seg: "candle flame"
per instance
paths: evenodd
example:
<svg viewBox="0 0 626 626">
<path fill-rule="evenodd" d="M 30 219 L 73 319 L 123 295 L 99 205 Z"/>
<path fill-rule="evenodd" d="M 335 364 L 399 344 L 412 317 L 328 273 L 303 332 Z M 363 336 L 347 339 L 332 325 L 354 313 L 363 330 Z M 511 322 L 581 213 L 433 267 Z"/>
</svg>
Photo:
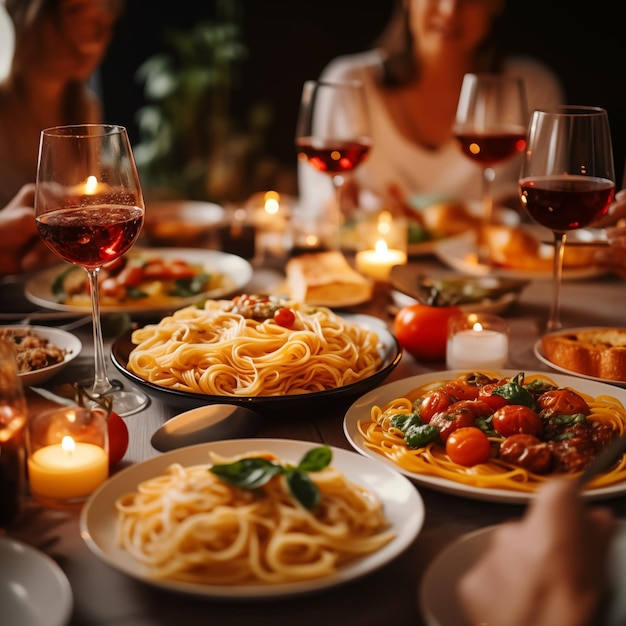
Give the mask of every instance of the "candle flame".
<svg viewBox="0 0 626 626">
<path fill-rule="evenodd" d="M 75 451 L 76 446 L 75 442 L 71 436 L 64 436 L 62 439 L 61 446 L 63 450 L 71 454 Z"/>
<path fill-rule="evenodd" d="M 265 212 L 269 215 L 276 215 L 279 211 L 280 206 L 279 203 L 280 197 L 277 192 L 267 191 L 264 197 L 265 199 L 264 208 Z"/>
<path fill-rule="evenodd" d="M 387 243 L 383 240 L 378 240 L 375 245 L 375 249 L 377 254 L 386 255 L 388 252 L 388 247 Z"/>
<path fill-rule="evenodd" d="M 379 213 L 378 220 L 378 224 L 377 229 L 379 234 L 384 237 L 389 235 L 391 232 L 391 228 L 393 217 L 390 211 L 383 210 Z"/>
<path fill-rule="evenodd" d="M 98 183 L 96 176 L 90 175 L 87 179 L 85 183 L 85 193 L 90 195 L 95 193 L 97 189 Z"/>
<path fill-rule="evenodd" d="M 473 330 L 477 332 L 481 332 L 483 329 L 483 327 L 481 323 L 479 322 L 475 322 L 473 326 Z"/>
</svg>

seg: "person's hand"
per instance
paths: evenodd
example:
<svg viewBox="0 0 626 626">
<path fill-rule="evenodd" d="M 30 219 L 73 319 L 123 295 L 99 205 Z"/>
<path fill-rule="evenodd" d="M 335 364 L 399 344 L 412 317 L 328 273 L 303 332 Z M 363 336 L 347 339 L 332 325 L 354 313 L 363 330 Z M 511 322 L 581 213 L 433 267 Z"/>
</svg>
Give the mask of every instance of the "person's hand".
<svg viewBox="0 0 626 626">
<path fill-rule="evenodd" d="M 56 258 L 43 242 L 38 233 L 35 220 L 34 202 L 35 184 L 28 184 L 23 186 L 10 203 L 0 211 L 0 275 L 16 274 L 33 270 L 46 264 Z"/>
<path fill-rule="evenodd" d="M 505 523 L 495 531 L 488 549 L 480 559 L 461 579 L 457 590 L 459 599 L 471 623 L 498 626 L 590 626 L 602 622 L 595 621 L 606 597 L 606 568 L 608 552 L 616 524 L 609 509 L 595 508 L 586 509 L 576 490 L 576 482 L 567 478 L 557 478 L 549 481 L 543 486 L 521 521 Z"/>
</svg>

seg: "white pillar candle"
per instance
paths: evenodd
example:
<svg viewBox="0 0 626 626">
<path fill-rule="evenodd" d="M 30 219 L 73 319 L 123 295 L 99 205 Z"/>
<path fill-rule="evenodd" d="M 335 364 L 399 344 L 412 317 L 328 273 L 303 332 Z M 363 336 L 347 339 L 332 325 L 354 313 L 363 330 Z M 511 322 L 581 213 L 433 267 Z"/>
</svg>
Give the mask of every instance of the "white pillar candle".
<svg viewBox="0 0 626 626">
<path fill-rule="evenodd" d="M 357 252 L 355 259 L 356 268 L 361 273 L 378 281 L 387 281 L 393 266 L 406 264 L 407 260 L 407 255 L 404 251 L 388 248 L 386 243 L 382 240 L 377 242 L 375 250 L 365 250 Z"/>
<path fill-rule="evenodd" d="M 508 338 L 506 332 L 484 328 L 479 322 L 475 322 L 472 328 L 459 330 L 449 336 L 447 344 L 446 362 L 448 369 L 496 369 L 501 368 L 506 364 L 508 357 Z"/>
</svg>

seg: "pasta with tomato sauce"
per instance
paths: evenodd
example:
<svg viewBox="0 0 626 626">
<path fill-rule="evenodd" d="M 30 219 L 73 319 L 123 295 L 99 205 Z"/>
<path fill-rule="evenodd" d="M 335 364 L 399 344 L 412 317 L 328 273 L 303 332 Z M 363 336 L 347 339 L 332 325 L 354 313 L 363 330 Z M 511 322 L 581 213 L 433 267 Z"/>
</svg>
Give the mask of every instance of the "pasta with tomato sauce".
<svg viewBox="0 0 626 626">
<path fill-rule="evenodd" d="M 607 445 L 626 430 L 626 409 L 617 398 L 607 395 L 594 397 L 570 387 L 560 387 L 545 374 L 500 378 L 496 373 L 476 372 L 453 379 L 442 379 L 407 391 L 406 396 L 396 398 L 384 405 L 371 407 L 371 420 L 357 422 L 366 447 L 386 457 L 405 470 L 423 475 L 434 476 L 477 487 L 532 492 L 543 482 L 556 473 L 578 474 Z M 484 462 L 463 465 L 452 460 L 445 447 L 455 433 L 461 433 L 463 429 L 481 430 L 490 441 L 490 452 Z M 591 481 L 588 488 L 604 487 L 626 480 L 626 459 L 624 456 L 615 467 Z"/>
</svg>

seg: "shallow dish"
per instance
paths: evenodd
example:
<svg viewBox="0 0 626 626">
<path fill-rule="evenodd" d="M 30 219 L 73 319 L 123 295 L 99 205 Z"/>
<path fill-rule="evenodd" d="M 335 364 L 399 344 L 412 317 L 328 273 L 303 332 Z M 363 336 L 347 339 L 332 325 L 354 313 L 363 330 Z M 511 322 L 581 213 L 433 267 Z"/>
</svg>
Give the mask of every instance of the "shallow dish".
<svg viewBox="0 0 626 626">
<path fill-rule="evenodd" d="M 176 462 L 186 466 L 209 462 L 209 450 L 227 457 L 255 451 L 268 451 L 274 453 L 284 462 L 297 463 L 307 451 L 319 444 L 293 440 L 271 439 L 242 439 L 201 444 L 169 452 L 123 470 L 104 483 L 88 500 L 81 511 L 80 520 L 81 535 L 92 552 L 106 563 L 118 570 L 141 581 L 172 591 L 215 599 L 264 600 L 301 595 L 320 591 L 352 581 L 381 567 L 403 552 L 412 542 L 421 530 L 424 520 L 424 506 L 421 497 L 412 484 L 396 472 L 347 450 L 333 448 L 332 464 L 350 480 L 372 491 L 383 503 L 385 512 L 396 534 L 392 541 L 379 550 L 342 567 L 333 576 L 293 583 L 244 585 L 205 585 L 168 580 L 156 580 L 150 577 L 145 569 L 127 553 L 118 547 L 115 536 L 115 500 L 122 495 L 135 489 L 139 483 L 164 472 L 170 464 Z"/>
<path fill-rule="evenodd" d="M 556 371 L 585 379 L 609 384 L 626 388 L 626 381 L 621 381 L 601 378 L 576 372 L 576 371 L 560 366 L 552 362 L 543 352 L 541 339 L 538 339 L 534 346 L 534 355 L 543 363 Z M 590 330 L 594 330 L 601 327 L 583 327 L 579 328 L 567 328 L 552 334 L 570 334 L 576 332 Z"/>
<path fill-rule="evenodd" d="M 28 386 L 38 385 L 46 381 L 59 373 L 72 361 L 79 355 L 82 349 L 82 344 L 79 338 L 69 332 L 60 329 L 44 326 L 8 326 L 2 325 L 0 328 L 10 330 L 21 330 L 30 329 L 38 336 L 49 341 L 52 344 L 65 351 L 65 356 L 62 362 L 46 367 L 28 372 L 19 373 L 19 377 L 23 385 Z"/>
<path fill-rule="evenodd" d="M 477 561 L 484 552 L 497 526 L 489 526 L 464 535 L 442 550 L 429 565 L 421 581 L 418 592 L 418 601 L 426 626 L 471 626 L 465 618 L 455 594 L 450 592 L 457 587 L 461 578 Z M 626 523 L 621 522 L 612 543 L 609 560 L 609 580 L 614 593 L 603 626 L 622 626 L 626 621 L 626 597 L 623 593 L 626 583 Z"/>
<path fill-rule="evenodd" d="M 500 313 L 504 311 L 516 301 L 525 287 L 529 284 L 528 280 L 506 278 L 494 276 L 472 277 L 446 272 L 430 272 L 426 273 L 416 264 L 401 265 L 392 268 L 389 279 L 392 289 L 392 296 L 397 306 L 404 306 L 415 303 L 427 293 L 426 286 L 434 286 L 441 292 L 442 296 L 455 299 L 452 303 L 467 311 L 480 312 Z"/>
<path fill-rule="evenodd" d="M 0 536 L 0 604 L 3 624 L 14 626 L 63 626 L 69 623 L 72 611 L 73 599 L 70 583 L 60 566 L 50 557 L 31 546 L 7 536 Z"/>
<path fill-rule="evenodd" d="M 235 293 L 246 285 L 252 279 L 252 268 L 249 262 L 238 256 L 219 251 L 182 248 L 137 248 L 129 251 L 130 255 L 142 254 L 163 259 L 180 259 L 194 265 L 202 265 L 207 272 L 219 273 L 224 276 L 224 284 L 218 288 L 189 297 L 179 297 L 161 298 L 158 305 L 143 300 L 129 301 L 113 305 L 101 304 L 101 313 L 124 312 L 137 312 L 148 313 L 167 312 L 207 298 L 220 298 Z M 35 275 L 26 283 L 25 292 L 27 299 L 41 307 L 63 311 L 79 311 L 90 312 L 90 306 L 78 306 L 60 302 L 51 289 L 56 278 L 67 268 L 69 264 L 58 264 Z"/>
<path fill-rule="evenodd" d="M 533 493 L 515 491 L 502 488 L 482 488 L 435 476 L 428 476 L 406 470 L 385 457 L 366 447 L 363 438 L 357 428 L 358 421 L 369 421 L 371 408 L 375 405 L 380 406 L 398 397 L 402 396 L 414 388 L 430 382 L 456 378 L 468 370 L 452 370 L 419 375 L 392 382 L 371 391 L 360 398 L 351 405 L 344 418 L 344 432 L 350 444 L 361 454 L 380 461 L 398 471 L 418 484 L 449 494 L 477 500 L 508 504 L 525 504 L 534 498 Z M 593 396 L 608 395 L 618 398 L 626 407 L 626 391 L 614 386 L 564 375 L 545 373 L 559 386 L 567 386 Z M 585 500 L 595 500 L 626 495 L 626 483 L 618 483 L 606 487 L 584 490 L 582 495 Z M 501 377 L 510 377 L 518 374 L 520 370 L 500 370 Z M 540 372 L 538 371 L 526 371 L 526 375 Z"/>
<path fill-rule="evenodd" d="M 380 369 L 368 378 L 338 388 L 305 394 L 278 396 L 234 396 L 202 394 L 169 389 L 147 381 L 127 369 L 130 352 L 135 347 L 131 340 L 132 330 L 125 331 L 112 345 L 111 356 L 114 365 L 121 373 L 144 390 L 150 396 L 170 406 L 187 409 L 209 404 L 228 403 L 252 408 L 266 417 L 271 417 L 276 414 L 296 416 L 308 411 L 317 409 L 327 403 L 347 402 L 375 387 L 384 381 L 398 364 L 402 356 L 402 351 L 396 339 L 386 328 L 383 322 L 376 318 L 364 315 L 353 315 L 345 314 L 343 318 L 360 324 L 377 332 L 382 344 L 381 354 L 383 361 Z"/>
</svg>

